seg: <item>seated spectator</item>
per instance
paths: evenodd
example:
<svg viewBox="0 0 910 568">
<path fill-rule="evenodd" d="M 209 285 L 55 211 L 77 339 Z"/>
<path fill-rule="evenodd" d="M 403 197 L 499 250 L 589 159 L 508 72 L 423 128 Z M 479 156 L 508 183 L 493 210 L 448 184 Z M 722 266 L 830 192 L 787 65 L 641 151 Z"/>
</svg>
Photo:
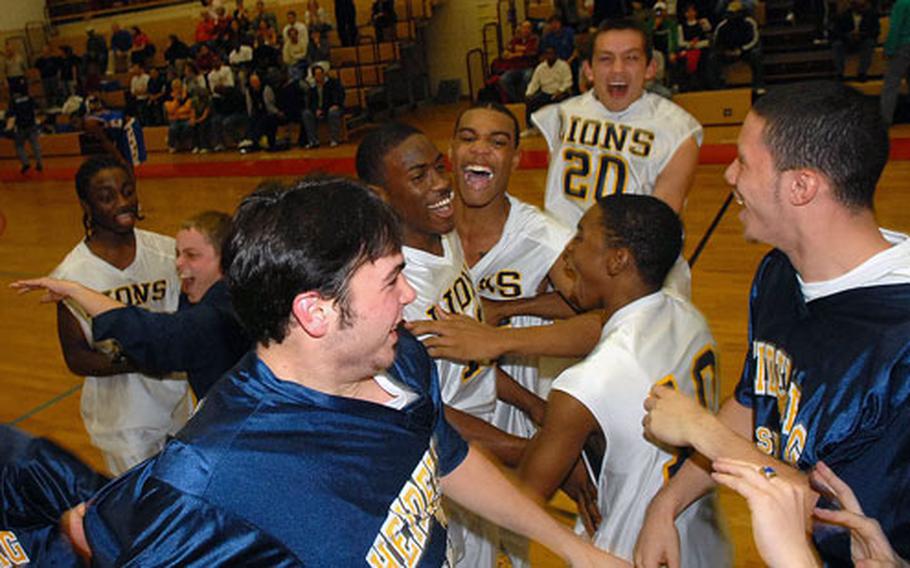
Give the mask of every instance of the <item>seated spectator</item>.
<svg viewBox="0 0 910 568">
<path fill-rule="evenodd" d="M 280 67 L 281 53 L 278 49 L 259 37 L 256 47 L 253 52 L 253 58 L 252 63 L 253 69 L 262 74 L 266 73 L 271 69 Z"/>
<path fill-rule="evenodd" d="M 67 45 L 60 46 L 62 56 L 61 59 L 61 68 L 60 77 L 63 89 L 64 99 L 77 94 L 77 89 L 80 77 L 80 71 L 82 63 L 81 58 L 75 55 L 71 47 Z"/>
<path fill-rule="evenodd" d="M 262 22 L 265 21 L 267 25 L 275 31 L 278 27 L 277 19 L 274 13 L 269 12 L 265 10 L 265 4 L 263 0 L 258 0 L 256 3 L 256 9 L 255 14 L 251 20 L 251 26 L 253 30 L 258 30 L 260 27 Z"/>
<path fill-rule="evenodd" d="M 169 67 L 174 70 L 177 74 L 182 76 L 183 72 L 183 68 L 186 61 L 192 57 L 191 51 L 188 45 L 183 42 L 177 35 L 171 34 L 169 37 L 170 44 L 164 53 L 164 57 L 167 62 Z"/>
<path fill-rule="evenodd" d="M 233 117 L 237 114 L 242 114 L 242 110 L 238 111 L 235 103 L 237 90 L 236 90 L 233 70 L 228 66 L 224 65 L 221 58 L 216 55 L 214 60 L 215 62 L 213 70 L 209 72 L 207 78 L 212 98 L 212 113 L 210 130 L 211 142 L 215 151 L 221 151 L 226 147 L 225 136 L 225 128 L 232 129 L 236 121 Z"/>
<path fill-rule="evenodd" d="M 88 27 L 86 30 L 87 35 L 85 53 L 84 58 L 85 70 L 84 74 L 88 83 L 88 78 L 98 76 L 106 72 L 109 58 L 106 40 L 102 35 L 96 33 L 94 27 Z M 86 84 L 85 89 L 87 93 L 89 89 Z"/>
<path fill-rule="evenodd" d="M 217 38 L 216 28 L 216 24 L 212 14 L 207 10 L 203 10 L 200 15 L 200 19 L 196 27 L 194 38 L 195 43 L 194 48 L 198 50 L 198 46 L 212 42 Z"/>
<path fill-rule="evenodd" d="M 27 63 L 24 57 L 17 50 L 12 43 L 7 43 L 5 51 L 4 66 L 10 94 L 22 94 L 27 93 L 27 84 L 26 77 Z"/>
<path fill-rule="evenodd" d="M 20 172 L 24 174 L 31 168 L 25 148 L 25 142 L 28 141 L 31 146 L 36 163 L 36 168 L 40 173 L 43 169 L 41 150 L 39 138 L 40 130 L 37 120 L 35 103 L 27 93 L 18 93 L 11 96 L 9 107 L 6 117 L 5 131 L 13 137 L 16 152 L 21 164 Z"/>
<path fill-rule="evenodd" d="M 158 68 L 152 66 L 149 70 L 147 113 L 144 124 L 156 126 L 166 124 L 163 106 L 165 97 L 167 96 L 167 87 L 168 83 L 166 77 L 162 76 Z"/>
<path fill-rule="evenodd" d="M 36 59 L 34 65 L 39 71 L 42 83 L 45 100 L 47 105 L 54 107 L 62 104 L 64 92 L 61 83 L 60 77 L 63 60 L 59 55 L 55 55 L 50 44 L 45 44 L 42 49 L 41 55 Z"/>
<path fill-rule="evenodd" d="M 132 49 L 130 56 L 131 64 L 143 66 L 152 58 L 156 50 L 155 46 L 151 42 L 150 38 L 137 26 L 131 27 L 133 40 Z"/>
<path fill-rule="evenodd" d="M 196 90 L 208 90 L 204 75 L 200 74 L 194 63 L 190 62 L 185 65 L 184 68 L 183 82 L 184 88 L 189 96 L 193 96 Z"/>
<path fill-rule="evenodd" d="M 150 125 L 148 107 L 148 98 L 149 100 L 148 88 L 151 77 L 143 68 L 138 65 L 132 65 L 131 70 L 129 106 L 131 115 L 139 118 L 141 124 L 146 125 Z"/>
<path fill-rule="evenodd" d="M 263 82 L 257 73 L 252 73 L 246 91 L 246 104 L 249 123 L 248 138 L 241 143 L 240 150 L 243 154 L 261 149 L 260 142 L 263 136 L 267 137 L 269 151 L 275 151 L 277 148 L 275 143 L 277 128 L 282 117 L 280 111 L 277 107 L 275 93 L 271 86 Z"/>
<path fill-rule="evenodd" d="M 728 5 L 726 16 L 716 27 L 712 43 L 713 47 L 711 53 L 712 81 L 716 87 L 722 87 L 725 83 L 723 76 L 723 66 L 734 61 L 745 60 L 749 63 L 752 73 L 752 79 L 753 87 L 759 92 L 764 92 L 764 83 L 761 45 L 758 25 L 755 20 L 745 12 L 739 0 L 734 0 Z"/>
<path fill-rule="evenodd" d="M 313 32 L 320 32 L 324 33 L 330 30 L 332 26 L 325 9 L 320 6 L 318 0 L 308 0 L 304 14 L 304 23 L 307 27 L 312 39 Z"/>
<path fill-rule="evenodd" d="M 847 53 L 859 53 L 859 61 L 857 79 L 862 82 L 866 81 L 869 68 L 871 64 L 872 56 L 880 31 L 880 24 L 878 15 L 867 0 L 852 0 L 849 7 L 836 17 L 830 33 L 830 37 L 836 72 L 839 80 L 844 78 L 845 61 Z"/>
<path fill-rule="evenodd" d="M 306 136 L 302 116 L 303 111 L 307 106 L 307 101 L 309 86 L 301 77 L 290 77 L 288 73 L 282 73 L 280 85 L 276 90 L 276 105 L 282 115 L 281 125 L 289 125 L 295 123 L 299 125 L 299 133 L 297 143 L 300 147 L 306 147 Z M 281 141 L 283 145 L 290 147 L 290 130 L 287 129 L 285 139 Z M 302 73 L 306 73 L 305 67 Z"/>
<path fill-rule="evenodd" d="M 303 124 L 306 132 L 307 148 L 317 148 L 320 144 L 318 133 L 317 122 L 322 121 L 328 122 L 330 134 L 330 147 L 337 147 L 341 140 L 341 135 L 345 96 L 343 87 L 337 79 L 328 76 L 325 69 L 319 65 L 315 65 L 312 69 L 314 85 L 310 87 L 308 99 L 308 106 L 303 112 Z"/>
<path fill-rule="evenodd" d="M 567 62 L 557 57 L 555 48 L 551 46 L 544 49 L 544 60 L 535 69 L 525 94 L 527 124 L 531 124 L 531 114 L 547 105 L 563 100 L 571 94 L 572 82 L 572 72 Z M 524 136 L 534 131 L 529 129 L 521 134 Z"/>
<path fill-rule="evenodd" d="M 214 32 L 216 39 L 226 32 L 230 28 L 231 19 L 222 5 L 215 8 L 215 14 L 213 18 L 214 22 Z"/>
<path fill-rule="evenodd" d="M 330 67 L 331 56 L 330 48 L 328 40 L 325 36 L 326 32 L 315 30 L 311 32 L 309 48 L 307 54 L 307 61 L 310 67 L 318 63 L 327 69 Z"/>
<path fill-rule="evenodd" d="M 706 66 L 706 55 L 710 47 L 711 23 L 705 18 L 700 18 L 695 4 L 690 2 L 686 5 L 684 19 L 679 25 L 678 35 L 679 41 L 674 74 L 674 80 L 679 82 L 683 90 L 699 90 L 708 83 L 704 79 L 704 70 Z"/>
<path fill-rule="evenodd" d="M 508 101 L 521 101 L 526 90 L 537 61 L 539 46 L 539 40 L 537 35 L 533 33 L 533 27 L 531 21 L 525 20 L 519 27 L 502 57 L 493 62 L 494 73 L 502 73 L 499 83 Z"/>
<path fill-rule="evenodd" d="M 235 7 L 231 14 L 232 22 L 237 22 L 240 30 L 243 34 L 250 30 L 252 20 L 248 10 L 244 5 L 244 0 L 235 0 Z"/>
<path fill-rule="evenodd" d="M 260 20 L 255 34 L 257 42 L 261 42 L 268 46 L 277 47 L 278 41 L 275 29 L 269 25 L 267 21 L 263 20 Z"/>
<path fill-rule="evenodd" d="M 132 49 L 133 43 L 133 37 L 129 30 L 123 29 L 116 23 L 111 24 L 111 39 L 110 44 L 113 62 L 113 68 L 108 67 L 108 73 L 122 73 L 127 71 L 129 63 L 129 54 Z"/>
<path fill-rule="evenodd" d="M 252 40 L 247 36 L 241 40 L 240 44 L 233 47 L 228 56 L 228 61 L 231 67 L 238 73 L 242 83 L 245 83 L 245 77 L 252 65 L 254 57 L 254 53 L 251 44 Z"/>
<path fill-rule="evenodd" d="M 203 44 L 198 47 L 195 59 L 195 64 L 199 73 L 206 74 L 213 68 L 213 63 L 215 55 L 212 49 L 207 45 Z"/>
<path fill-rule="evenodd" d="M 290 10 L 286 14 L 287 21 L 286 25 L 282 28 L 282 39 L 285 44 L 289 41 L 289 33 L 291 29 L 296 29 L 298 32 L 298 39 L 305 45 L 307 45 L 309 41 L 308 32 L 306 25 L 298 21 L 297 18 L 296 11 Z"/>
<path fill-rule="evenodd" d="M 540 42 L 540 51 L 543 52 L 549 47 L 554 48 L 557 58 L 571 64 L 575 57 L 575 33 L 573 29 L 565 26 L 559 15 L 553 14 L 547 20 L 547 28 Z"/>
<path fill-rule="evenodd" d="M 371 22 L 374 27 L 377 44 L 384 41 L 393 41 L 396 36 L 397 13 L 396 13 L 394 0 L 373 0 L 371 11 Z"/>
<path fill-rule="evenodd" d="M 225 54 L 229 53 L 235 46 L 239 45 L 241 41 L 247 34 L 241 28 L 240 21 L 232 19 L 230 25 L 219 37 L 217 41 L 217 47 L 216 51 Z"/>
<path fill-rule="evenodd" d="M 192 118 L 192 101 L 182 83 L 179 79 L 174 79 L 171 84 L 170 98 L 164 104 L 169 126 L 167 141 L 169 153 L 174 153 L 183 147 L 184 142 L 191 131 L 190 119 Z"/>
<path fill-rule="evenodd" d="M 296 28 L 291 28 L 288 33 L 288 38 L 283 47 L 283 54 L 282 59 L 284 63 L 288 68 L 290 73 L 294 80 L 298 79 L 304 74 L 307 67 L 307 57 L 308 46 L 304 44 L 300 41 Z"/>
<path fill-rule="evenodd" d="M 664 1 L 660 0 L 653 5 L 651 16 L 646 22 L 646 28 L 651 35 L 653 51 L 662 59 L 665 68 L 670 67 L 674 64 L 677 56 L 678 30 L 678 25 L 674 18 L 670 17 L 667 13 L 667 6 Z"/>
<path fill-rule="evenodd" d="M 204 154 L 209 152 L 211 148 L 212 111 L 211 96 L 210 92 L 205 89 L 198 89 L 193 92 L 191 96 L 191 107 L 192 111 L 190 119 L 190 126 L 192 130 L 192 138 L 193 142 L 192 153 L 200 153 Z"/>
</svg>

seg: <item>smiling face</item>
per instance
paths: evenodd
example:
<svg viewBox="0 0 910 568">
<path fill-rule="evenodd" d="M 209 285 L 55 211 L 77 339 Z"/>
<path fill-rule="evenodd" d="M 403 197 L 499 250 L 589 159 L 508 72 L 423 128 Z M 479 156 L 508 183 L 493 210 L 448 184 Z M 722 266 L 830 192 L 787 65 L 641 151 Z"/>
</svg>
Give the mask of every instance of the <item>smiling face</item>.
<svg viewBox="0 0 910 568">
<path fill-rule="evenodd" d="M 211 286 L 221 279 L 222 275 L 220 263 L 220 256 L 207 237 L 201 232 L 194 228 L 180 230 L 176 236 L 176 268 L 181 281 L 181 289 L 191 303 L 199 303 Z"/>
<path fill-rule="evenodd" d="M 364 264 L 353 273 L 349 282 L 350 318 L 346 324 L 336 328 L 337 334 L 333 342 L 337 348 L 344 365 L 359 368 L 359 374 L 364 376 L 385 370 L 392 365 L 395 355 L 395 348 L 398 338 L 397 328 L 402 321 L 404 307 L 415 299 L 416 293 L 403 275 L 404 260 L 400 251 Z"/>
<path fill-rule="evenodd" d="M 771 154 L 763 139 L 764 119 L 750 111 L 745 120 L 738 139 L 738 156 L 728 167 L 725 172 L 725 180 L 733 187 L 737 202 L 743 207 L 738 216 L 743 225 L 745 239 L 777 244 L 783 228 L 782 221 L 785 216 L 782 205 L 781 188 L 787 174 L 777 171 Z"/>
<path fill-rule="evenodd" d="M 629 29 L 603 31 L 597 35 L 592 55 L 589 78 L 593 83 L 593 87 L 598 100 L 609 110 L 613 112 L 623 111 L 643 95 L 646 82 L 653 79 L 656 70 L 654 61 L 647 61 L 645 37 L 638 31 Z"/>
<path fill-rule="evenodd" d="M 92 226 L 96 230 L 102 229 L 119 234 L 126 234 L 132 232 L 138 217 L 138 199 L 133 178 L 123 168 L 113 167 L 100 170 L 90 180 L 87 193 L 87 199 L 81 201 L 81 205 L 90 218 Z"/>
<path fill-rule="evenodd" d="M 445 169 L 444 156 L 424 134 L 414 134 L 386 154 L 383 160 L 384 172 L 384 183 L 381 189 L 383 196 L 402 219 L 405 241 L 410 246 L 418 246 L 419 241 L 444 235 L 454 229 L 453 194 L 449 176 Z"/>
<path fill-rule="evenodd" d="M 509 116 L 493 109 L 478 108 L 467 111 L 461 115 L 451 145 L 450 154 L 457 191 L 462 202 L 469 207 L 483 207 L 499 197 L 503 196 L 508 188 L 510 176 L 519 163 L 520 154 L 516 146 L 515 125 Z"/>
</svg>

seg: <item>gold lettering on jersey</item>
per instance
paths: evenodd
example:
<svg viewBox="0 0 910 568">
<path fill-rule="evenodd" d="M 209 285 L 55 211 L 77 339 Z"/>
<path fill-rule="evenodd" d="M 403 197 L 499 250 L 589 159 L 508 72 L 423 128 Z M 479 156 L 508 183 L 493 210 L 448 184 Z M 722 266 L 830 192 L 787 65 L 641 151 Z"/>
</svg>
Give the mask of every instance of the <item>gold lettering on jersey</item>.
<svg viewBox="0 0 910 568">
<path fill-rule="evenodd" d="M 753 386 L 755 395 L 773 397 L 776 402 L 781 432 L 771 432 L 765 425 L 755 429 L 755 444 L 764 452 L 795 465 L 805 446 L 806 432 L 804 426 L 796 422 L 801 400 L 801 386 L 792 380 L 793 366 L 791 357 L 784 351 L 769 343 L 758 341 L 753 341 Z M 781 438 L 786 439 L 786 446 L 781 453 Z"/>
<path fill-rule="evenodd" d="M 563 142 L 571 144 L 578 144 L 613 152 L 627 152 L 646 159 L 650 154 L 654 145 L 655 133 L 649 130 L 604 120 L 604 121 L 573 115 L 568 117 L 568 127 L 563 134 Z"/>
<path fill-rule="evenodd" d="M 24 565 L 28 564 L 30 560 L 27 554 L 12 531 L 0 530 L 0 568 L 7 568 L 7 567 Z"/>
<path fill-rule="evenodd" d="M 132 306 L 140 306 L 152 301 L 160 301 L 166 296 L 167 290 L 167 281 L 163 279 L 152 282 L 135 283 L 122 286 L 105 291 L 104 294 L 121 303 Z"/>
<path fill-rule="evenodd" d="M 486 292 L 490 295 L 510 299 L 519 298 L 522 294 L 522 287 L 521 283 L 522 277 L 520 272 L 516 270 L 502 270 L 493 275 L 481 278 L 478 284 L 478 289 L 482 292 Z"/>
<path fill-rule="evenodd" d="M 441 504 L 441 495 L 438 483 L 438 460 L 434 443 L 429 447 L 399 494 L 391 504 L 386 518 L 366 557 L 367 564 L 371 566 L 416 566 L 419 562 L 431 532 L 434 519 L 445 527 L 446 521 Z"/>
</svg>

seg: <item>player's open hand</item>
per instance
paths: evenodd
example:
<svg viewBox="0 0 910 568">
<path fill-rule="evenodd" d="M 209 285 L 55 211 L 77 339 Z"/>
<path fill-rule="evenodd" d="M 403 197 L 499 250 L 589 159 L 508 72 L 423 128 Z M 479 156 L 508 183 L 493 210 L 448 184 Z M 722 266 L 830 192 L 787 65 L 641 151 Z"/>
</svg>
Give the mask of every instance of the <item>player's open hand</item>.
<svg viewBox="0 0 910 568">
<path fill-rule="evenodd" d="M 713 462 L 714 471 L 711 475 L 715 481 L 734 490 L 747 500 L 751 513 L 754 540 L 762 558 L 771 568 L 806 568 L 819 566 L 809 540 L 809 514 L 806 506 L 808 487 L 802 483 L 796 483 L 778 474 L 774 468 L 720 457 Z"/>
<path fill-rule="evenodd" d="M 60 301 L 70 297 L 77 290 L 80 285 L 75 282 L 64 280 L 60 280 L 48 277 L 23 280 L 16 281 L 10 284 L 10 288 L 16 289 L 20 295 L 34 291 L 42 290 L 46 292 L 41 298 L 41 303 L 48 303 Z"/>
<path fill-rule="evenodd" d="M 492 361 L 502 354 L 498 344 L 498 332 L 496 328 L 461 314 L 448 314 L 441 310 L 437 310 L 439 320 L 426 320 L 406 323 L 406 327 L 425 344 L 431 356 L 464 362 L 477 361 Z"/>
<path fill-rule="evenodd" d="M 816 508 L 814 512 L 815 517 L 823 522 L 842 526 L 850 530 L 851 538 L 851 554 L 854 564 L 859 568 L 899 567 L 904 568 L 910 565 L 897 555 L 877 521 L 865 515 L 859 502 L 852 490 L 823 462 L 818 462 L 810 477 L 815 488 L 841 504 L 843 510 L 833 510 Z"/>
<path fill-rule="evenodd" d="M 691 439 L 688 433 L 694 428 L 698 428 L 701 421 L 707 418 L 713 418 L 713 415 L 691 398 L 668 386 L 662 385 L 654 385 L 644 403 L 644 407 L 647 413 L 642 421 L 646 437 L 653 441 L 679 447 L 691 445 Z"/>
</svg>

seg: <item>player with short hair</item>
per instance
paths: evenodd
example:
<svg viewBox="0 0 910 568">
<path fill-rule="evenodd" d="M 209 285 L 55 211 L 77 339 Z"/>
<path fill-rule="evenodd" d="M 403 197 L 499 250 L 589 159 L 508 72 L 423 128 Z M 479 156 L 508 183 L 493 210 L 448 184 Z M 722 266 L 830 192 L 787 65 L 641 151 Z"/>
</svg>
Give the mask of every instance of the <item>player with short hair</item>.
<svg viewBox="0 0 910 568">
<path fill-rule="evenodd" d="M 806 486 L 805 474 L 821 459 L 854 490 L 864 512 L 878 520 L 899 555 L 910 557 L 910 508 L 904 503 L 910 491 L 910 391 L 907 387 L 910 357 L 910 242 L 906 235 L 880 229 L 873 213 L 874 190 L 888 158 L 888 135 L 877 108 L 856 91 L 836 82 L 792 84 L 773 89 L 755 104 L 745 120 L 738 141 L 738 156 L 724 174 L 743 207 L 740 216 L 746 238 L 776 246 L 759 265 L 750 296 L 749 343 L 743 373 L 733 398 L 726 401 L 716 418 L 667 389 L 655 388 L 647 401 L 646 431 L 657 440 L 677 446 L 690 446 L 709 460 L 724 457 L 757 464 Z M 668 561 L 673 566 L 678 553 L 673 538 L 672 520 L 713 484 L 707 472 L 690 459 L 653 500 L 636 549 L 636 564 L 655 566 Z M 809 528 L 822 561 L 833 566 L 851 562 L 849 532 L 818 524 Z M 839 506 L 823 493 L 820 507 Z"/>
<path fill-rule="evenodd" d="M 174 266 L 174 238 L 134 228 L 137 220 L 141 219 L 134 177 L 122 162 L 110 155 L 87 159 L 76 173 L 76 191 L 84 213 L 83 220 L 86 236 L 51 273 L 53 278 L 77 281 L 122 303 L 160 312 L 171 312 L 177 309 L 180 285 Z M 189 415 L 191 404 L 186 381 L 144 376 L 109 343 L 96 343 L 91 331 L 91 319 L 76 305 L 62 301 L 57 308 L 58 333 L 66 365 L 74 374 L 86 376 L 82 394 L 81 413 L 92 443 L 101 450 L 108 468 L 114 474 L 122 472 L 159 451 L 167 437 L 181 428 Z"/>
<path fill-rule="evenodd" d="M 629 561 L 650 497 L 675 473 L 687 455 L 655 445 L 643 438 L 641 430 L 642 404 L 653 384 L 667 384 L 709 407 L 716 408 L 717 396 L 715 343 L 705 319 L 689 301 L 661 288 L 682 247 L 682 225 L 676 214 L 662 201 L 650 196 L 616 194 L 604 198 L 586 212 L 564 254 L 572 284 L 571 302 L 583 309 L 604 308 L 606 319 L 598 345 L 584 360 L 558 375 L 548 398 L 546 420 L 524 454 L 519 472 L 526 485 L 547 500 L 570 472 L 591 434 L 603 434 L 607 447 L 601 461 L 590 463 L 598 487 L 598 507 L 604 517 L 593 539 L 596 546 Z M 729 552 L 717 523 L 712 496 L 695 503 L 678 521 L 684 566 L 729 566 Z"/>
</svg>

